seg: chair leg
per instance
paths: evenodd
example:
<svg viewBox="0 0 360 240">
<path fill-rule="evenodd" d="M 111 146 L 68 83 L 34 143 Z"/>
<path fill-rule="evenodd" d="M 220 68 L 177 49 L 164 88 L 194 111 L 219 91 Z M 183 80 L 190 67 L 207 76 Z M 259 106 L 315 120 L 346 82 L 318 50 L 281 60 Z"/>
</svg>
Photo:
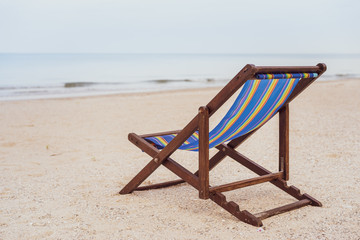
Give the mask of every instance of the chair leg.
<svg viewBox="0 0 360 240">
<path fill-rule="evenodd" d="M 286 105 L 282 107 L 279 111 L 279 171 L 283 171 L 283 179 L 286 181 L 290 180 L 289 179 L 289 106 L 287 103 Z"/>
<path fill-rule="evenodd" d="M 182 179 L 194 187 L 194 188 L 199 189 L 199 179 L 196 175 L 192 173 L 170 158 L 166 158 L 162 163 L 155 163 L 161 166 L 161 164 L 167 168 Z M 137 189 L 138 186 L 149 176 L 155 171 L 158 166 L 157 165 L 153 166 L 152 163 L 154 162 L 153 160 L 139 172 L 120 192 L 120 194 L 127 194 Z M 129 140 L 147 154 L 152 157 L 156 156 L 160 151 L 153 146 L 142 138 L 134 133 L 129 134 Z"/>
<path fill-rule="evenodd" d="M 120 194 L 128 194 L 135 190 L 140 184 L 158 168 L 161 164 L 162 163 L 156 163 L 156 162 L 152 160 L 123 188 L 120 192 Z M 132 134 L 129 134 L 129 140 L 135 144 L 137 145 L 141 144 L 141 141 L 146 141 L 134 133 L 130 133 Z"/>
<path fill-rule="evenodd" d="M 135 190 L 142 182 L 158 168 L 158 166 L 155 162 L 151 161 L 124 187 L 120 192 L 120 194 L 128 194 Z"/>
<path fill-rule="evenodd" d="M 207 108 L 205 107 L 200 107 L 199 112 L 199 182 L 200 180 L 199 189 L 199 198 L 204 199 L 208 199 L 209 197 L 209 113 Z"/>
<path fill-rule="evenodd" d="M 120 192 L 120 194 L 127 194 L 132 192 L 137 189 L 138 186 L 158 168 L 161 164 L 177 175 L 191 185 L 197 189 L 199 189 L 199 182 L 198 177 L 180 165 L 170 158 L 166 158 L 163 162 L 155 162 L 154 159 L 147 164 Z M 129 136 L 129 140 L 143 151 L 147 153 L 149 156 L 153 157 L 157 155 L 160 151 L 146 141 L 141 137 L 134 133 L 130 133 Z"/>
</svg>

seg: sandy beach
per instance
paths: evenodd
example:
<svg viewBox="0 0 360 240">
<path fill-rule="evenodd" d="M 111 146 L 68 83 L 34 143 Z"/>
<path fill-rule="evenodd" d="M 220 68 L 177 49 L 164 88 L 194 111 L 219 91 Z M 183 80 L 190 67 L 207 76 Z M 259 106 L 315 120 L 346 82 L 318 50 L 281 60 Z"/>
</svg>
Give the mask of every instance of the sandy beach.
<svg viewBox="0 0 360 240">
<path fill-rule="evenodd" d="M 360 176 L 359 172 L 360 138 L 360 79 L 316 82 L 290 104 L 290 184 L 322 201 L 323 207 L 306 207 L 263 220 L 264 232 L 257 232 L 258 228 L 241 222 L 211 201 L 198 199 L 198 191 L 186 184 L 157 190 L 137 192 L 127 195 L 118 195 L 119 190 L 151 159 L 127 140 L 127 133 L 134 132 L 140 134 L 180 129 L 197 113 L 198 107 L 204 105 L 218 92 L 219 88 L 76 98 L 0 102 L 0 239 L 360 239 Z M 271 170 L 276 171 L 278 154 L 278 118 L 275 117 L 237 150 Z M 268 183 L 226 193 L 227 198 L 239 204 L 241 209 L 258 212 L 293 202 L 293 199 Z M 215 185 L 243 179 L 254 175 L 231 159 L 226 159 L 210 173 L 210 183 Z M 172 157 L 194 172 L 197 166 L 197 153 L 178 151 Z M 161 166 L 144 184 L 177 179 L 175 175 Z M 226 106 L 210 120 L 213 127 L 227 110 Z"/>
</svg>

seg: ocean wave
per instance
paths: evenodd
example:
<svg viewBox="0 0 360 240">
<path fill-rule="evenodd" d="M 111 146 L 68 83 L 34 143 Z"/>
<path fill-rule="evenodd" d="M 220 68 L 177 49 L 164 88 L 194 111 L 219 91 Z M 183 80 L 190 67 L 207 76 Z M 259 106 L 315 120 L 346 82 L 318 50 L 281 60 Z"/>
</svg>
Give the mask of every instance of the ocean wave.
<svg viewBox="0 0 360 240">
<path fill-rule="evenodd" d="M 67 82 L 62 86 L 65 88 L 69 88 L 86 87 L 100 85 L 120 85 L 127 84 L 129 83 L 119 82 Z"/>
<path fill-rule="evenodd" d="M 65 88 L 74 88 L 95 87 L 100 85 L 105 86 L 111 86 L 109 85 L 116 86 L 120 85 L 125 86 L 135 85 L 152 84 L 159 84 L 163 85 L 168 84 L 189 83 L 192 83 L 203 84 L 221 82 L 225 81 L 224 79 L 206 78 L 203 79 L 156 79 L 140 81 L 126 82 L 78 82 L 80 81 L 72 82 L 67 82 L 63 84 L 64 89 Z"/>
<path fill-rule="evenodd" d="M 147 82 L 161 84 L 171 83 L 182 82 L 193 82 L 193 80 L 187 79 L 176 79 L 178 80 L 170 79 L 158 79 L 156 80 L 148 80 L 144 82 Z"/>
</svg>

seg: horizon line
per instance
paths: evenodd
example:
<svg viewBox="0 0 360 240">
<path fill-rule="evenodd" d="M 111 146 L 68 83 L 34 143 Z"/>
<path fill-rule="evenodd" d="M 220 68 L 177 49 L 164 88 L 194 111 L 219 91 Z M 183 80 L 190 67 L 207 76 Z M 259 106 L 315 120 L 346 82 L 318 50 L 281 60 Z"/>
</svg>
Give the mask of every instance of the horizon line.
<svg viewBox="0 0 360 240">
<path fill-rule="evenodd" d="M 221 53 L 217 52 L 211 53 L 198 53 L 194 52 L 190 53 L 172 52 L 167 53 L 163 52 L 142 52 L 144 53 L 136 52 L 0 52 L 0 54 L 45 54 L 97 54 L 101 54 L 116 55 L 121 54 L 146 55 L 360 55 L 360 53 L 340 53 L 342 52 L 335 53 L 337 52 L 331 53 L 225 53 L 227 52 Z"/>
</svg>

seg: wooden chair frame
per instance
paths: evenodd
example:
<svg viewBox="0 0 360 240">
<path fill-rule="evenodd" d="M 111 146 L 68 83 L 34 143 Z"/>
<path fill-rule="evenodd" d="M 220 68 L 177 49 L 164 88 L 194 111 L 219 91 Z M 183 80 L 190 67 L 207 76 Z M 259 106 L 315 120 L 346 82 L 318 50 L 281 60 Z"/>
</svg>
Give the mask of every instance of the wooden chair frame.
<svg viewBox="0 0 360 240">
<path fill-rule="evenodd" d="M 134 133 L 129 134 L 129 140 L 143 151 L 149 155 L 152 159 L 120 192 L 120 194 L 128 194 L 135 190 L 146 190 L 167 187 L 186 182 L 195 188 L 199 191 L 199 198 L 204 199 L 210 199 L 243 222 L 256 226 L 262 226 L 262 220 L 271 216 L 302 207 L 307 205 L 318 206 L 322 206 L 320 202 L 307 194 L 301 194 L 299 189 L 294 186 L 288 186 L 287 181 L 289 178 L 289 103 L 305 89 L 326 71 L 326 65 L 320 63 L 315 66 L 303 67 L 264 67 L 247 64 L 206 106 L 199 107 L 199 112 L 182 130 L 142 135 L 138 135 Z M 279 112 L 279 172 L 273 173 L 248 158 L 237 151 L 235 149 L 254 133 L 258 130 L 257 129 L 242 136 L 232 140 L 226 144 L 224 143 L 216 147 L 219 151 L 209 160 L 209 119 L 248 79 L 255 79 L 256 74 L 263 73 L 301 73 L 305 72 L 314 72 L 318 73 L 318 77 L 312 78 L 304 78 L 299 82 Z M 290 204 L 255 214 L 252 214 L 245 210 L 240 210 L 238 205 L 232 201 L 228 202 L 222 192 L 228 191 L 261 183 L 269 182 L 299 200 Z M 258 177 L 213 187 L 209 186 L 209 172 L 227 156 L 231 158 L 259 175 Z M 194 174 L 170 158 L 171 154 L 175 151 L 197 130 L 199 131 L 199 170 Z M 182 179 L 152 185 L 139 187 L 141 183 L 157 169 L 160 165 L 164 166 Z M 178 135 L 161 151 L 145 140 L 146 137 L 165 135 L 174 133 Z"/>
</svg>

